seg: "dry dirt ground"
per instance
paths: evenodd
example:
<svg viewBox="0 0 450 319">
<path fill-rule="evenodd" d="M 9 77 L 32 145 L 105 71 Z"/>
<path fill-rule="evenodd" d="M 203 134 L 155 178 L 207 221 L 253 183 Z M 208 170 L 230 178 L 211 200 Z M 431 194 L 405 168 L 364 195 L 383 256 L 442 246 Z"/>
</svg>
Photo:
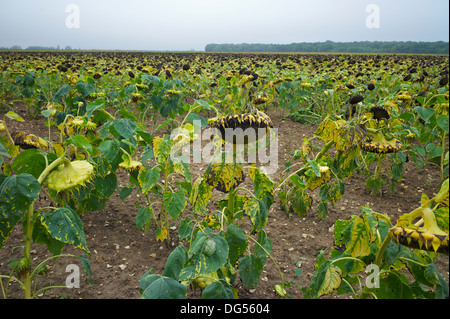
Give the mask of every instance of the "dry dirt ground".
<svg viewBox="0 0 450 319">
<path fill-rule="evenodd" d="M 395 194 L 384 192 L 382 197 L 371 196 L 365 188 L 365 177 L 357 174 L 345 180 L 345 196 L 330 208 L 328 217 L 324 220 L 318 219 L 314 205 L 312 211 L 305 217 L 290 215 L 280 209 L 278 200 L 271 206 L 266 230 L 273 243 L 272 257 L 283 274 L 286 282 L 295 281 L 287 291 L 295 299 L 302 298 L 300 287 L 308 286 L 314 269 L 315 258 L 322 249 L 333 247 L 333 238 L 332 227 L 337 219 L 348 219 L 353 215 L 360 215 L 362 206 L 369 204 L 374 211 L 388 214 L 394 222 L 401 213 L 408 212 L 418 206 L 422 192 L 432 196 L 436 191 L 439 180 L 439 171 L 434 167 L 428 166 L 418 171 L 410 160 L 404 167 L 404 177 Z M 116 192 L 110 199 L 105 209 L 92 213 L 86 213 L 82 216 L 88 247 L 91 252 L 92 285 L 89 283 L 87 275 L 81 270 L 80 288 L 69 289 L 65 288 L 49 289 L 42 298 L 120 299 L 139 298 L 139 279 L 147 270 L 154 268 L 154 273 L 162 274 L 167 258 L 172 250 L 179 244 L 177 237 L 177 228 L 171 231 L 170 250 L 166 245 L 156 241 L 153 232 L 146 233 L 142 230 L 136 229 L 135 222 L 137 210 L 135 204 L 139 200 L 134 193 L 122 201 Z M 278 112 L 268 111 L 279 134 L 279 170 L 272 178 L 277 181 L 285 163 L 300 146 L 303 137 L 311 137 L 317 126 L 296 123 L 282 118 Z M 270 299 L 279 298 L 273 287 L 281 282 L 279 273 L 274 263 L 269 259 L 266 264 L 260 283 L 255 290 L 246 290 L 238 279 L 236 283 L 241 299 Z M 82 265 L 77 258 L 61 258 L 48 263 L 48 271 L 46 275 L 39 277 L 38 286 L 51 285 L 64 286 L 68 275 L 65 268 L 70 264 Z M 14 257 L 21 258 L 23 250 L 16 248 L 23 245 L 22 226 L 18 224 L 0 252 L 0 274 L 5 275 L 10 273 L 9 260 Z M 48 129 L 42 124 L 42 120 L 28 120 L 23 123 L 9 121 L 8 125 L 37 135 L 46 136 Z M 44 245 L 33 244 L 32 249 L 33 264 L 36 265 L 50 255 Z M 435 263 L 448 283 L 449 265 L 448 256 L 442 255 Z M 23 293 L 17 283 L 11 283 L 8 290 L 8 298 L 23 298 Z M 67 245 L 63 253 L 80 255 L 84 252 Z M 13 109 L 27 119 L 25 107 L 20 102 Z M 188 298 L 200 298 L 200 292 L 188 289 Z M 294 271 L 300 260 L 302 274 L 299 278 Z M 126 174 L 119 176 L 119 183 L 128 184 Z M 344 295 L 337 298 L 352 298 Z"/>
</svg>

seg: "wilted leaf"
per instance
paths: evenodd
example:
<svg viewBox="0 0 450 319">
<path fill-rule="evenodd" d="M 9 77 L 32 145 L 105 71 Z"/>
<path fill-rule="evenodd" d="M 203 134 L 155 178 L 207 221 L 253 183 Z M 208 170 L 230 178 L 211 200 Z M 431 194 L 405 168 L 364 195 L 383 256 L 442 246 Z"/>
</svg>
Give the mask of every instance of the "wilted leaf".
<svg viewBox="0 0 450 319">
<path fill-rule="evenodd" d="M 358 216 L 348 225 L 344 231 L 344 238 L 346 242 L 346 253 L 351 255 L 353 257 L 362 257 L 366 256 L 370 254 L 370 245 L 375 239 L 374 233 L 375 229 L 372 224 L 370 217 L 366 218 L 362 218 Z"/>
<path fill-rule="evenodd" d="M 213 163 L 210 167 L 207 177 L 208 183 L 213 186 L 218 190 L 225 193 L 229 192 L 240 184 L 245 180 L 245 176 L 243 172 L 243 168 L 241 164 L 233 163 Z"/>
<path fill-rule="evenodd" d="M 206 215 L 207 211 L 207 207 L 209 200 L 212 196 L 212 191 L 214 187 L 209 184 L 206 179 L 199 177 L 194 183 L 190 197 L 190 202 L 193 208 L 193 211 L 195 214 Z"/>
<path fill-rule="evenodd" d="M 249 216 L 252 223 L 252 232 L 258 232 L 265 227 L 268 217 L 268 210 L 264 202 L 262 200 L 251 198 L 245 202 L 243 208 L 245 213 Z"/>
<path fill-rule="evenodd" d="M 255 287 L 259 284 L 260 278 L 264 268 L 264 260 L 252 254 L 252 255 L 248 256 L 244 256 L 239 259 L 239 273 L 243 283 L 246 288 L 249 289 Z"/>
<path fill-rule="evenodd" d="M 319 290 L 318 288 L 317 295 L 319 297 L 328 294 L 332 292 L 340 286 L 341 282 L 341 276 L 342 272 L 341 269 L 330 263 L 328 263 L 320 273 L 318 279 L 317 279 L 320 283 Z"/>
<path fill-rule="evenodd" d="M 166 163 L 169 159 L 174 142 L 172 140 L 164 139 L 160 137 L 157 136 L 153 138 L 153 148 L 154 154 L 160 164 L 166 164 Z"/>
</svg>

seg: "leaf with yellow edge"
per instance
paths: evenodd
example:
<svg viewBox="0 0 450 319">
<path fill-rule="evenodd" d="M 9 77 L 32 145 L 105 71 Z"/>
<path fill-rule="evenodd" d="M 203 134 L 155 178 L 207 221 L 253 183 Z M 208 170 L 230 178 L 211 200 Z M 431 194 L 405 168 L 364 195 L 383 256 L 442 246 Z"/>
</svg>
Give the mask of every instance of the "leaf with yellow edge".
<svg viewBox="0 0 450 319">
<path fill-rule="evenodd" d="M 5 115 L 7 117 L 11 119 L 15 120 L 19 122 L 24 122 L 25 120 L 20 116 L 16 113 L 12 111 L 8 111 Z"/>
<path fill-rule="evenodd" d="M 320 283 L 319 288 L 317 292 L 317 297 L 324 295 L 329 294 L 339 287 L 341 283 L 341 276 L 342 272 L 341 269 L 330 263 L 327 263 L 323 269 L 319 274 L 318 279 Z"/>
<path fill-rule="evenodd" d="M 449 205 L 449 179 L 446 179 L 442 184 L 440 189 L 438 193 L 435 197 L 434 200 L 438 203 L 440 203 L 448 207 Z"/>
<path fill-rule="evenodd" d="M 240 184 L 245 180 L 245 176 L 243 170 L 243 165 L 236 163 L 213 163 L 207 177 L 208 183 L 213 186 L 218 190 L 225 193 L 229 192 Z"/>
<path fill-rule="evenodd" d="M 323 140 L 323 141 L 327 142 L 333 139 L 334 137 L 334 132 L 339 129 L 346 124 L 346 120 L 341 120 L 333 121 L 331 120 L 329 114 L 322 122 L 319 126 L 315 133 L 315 135 L 320 136 Z"/>
<path fill-rule="evenodd" d="M 168 233 L 167 229 L 165 225 L 163 225 L 162 228 L 159 228 L 155 229 L 155 234 L 157 242 L 161 241 L 162 242 L 164 241 L 168 234 Z"/>
<path fill-rule="evenodd" d="M 301 158 L 304 163 L 306 163 L 307 159 L 309 159 L 309 157 L 308 157 L 312 149 L 310 140 L 308 138 L 304 138 L 301 146 L 300 153 Z"/>
<path fill-rule="evenodd" d="M 346 246 L 347 248 L 345 253 L 349 254 L 353 257 L 361 257 L 366 256 L 370 254 L 370 245 L 375 239 L 368 220 L 359 216 L 358 216 L 348 225 L 344 231 L 344 238 L 346 241 Z"/>
<path fill-rule="evenodd" d="M 212 196 L 212 191 L 214 187 L 210 185 L 205 178 L 200 177 L 194 182 L 189 200 L 193 210 L 194 214 L 199 214 L 205 216 L 207 215 L 207 206 L 209 201 Z"/>
<path fill-rule="evenodd" d="M 153 138 L 153 148 L 154 154 L 157 159 L 158 163 L 163 164 L 165 164 L 169 159 L 174 142 L 171 140 L 164 139 L 160 137 L 157 136 Z"/>
<path fill-rule="evenodd" d="M 254 231 L 258 232 L 264 228 L 267 223 L 268 217 L 268 209 L 263 201 L 255 198 L 250 198 L 244 203 L 243 208 L 244 212 L 250 217 L 252 224 L 252 232 Z"/>
</svg>

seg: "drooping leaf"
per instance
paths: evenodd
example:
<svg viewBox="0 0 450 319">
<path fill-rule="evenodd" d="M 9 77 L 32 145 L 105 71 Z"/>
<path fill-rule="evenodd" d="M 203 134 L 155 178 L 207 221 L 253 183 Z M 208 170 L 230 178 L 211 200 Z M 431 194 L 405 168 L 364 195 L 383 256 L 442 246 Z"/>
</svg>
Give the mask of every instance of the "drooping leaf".
<svg viewBox="0 0 450 319">
<path fill-rule="evenodd" d="M 230 285 L 223 279 L 221 279 L 210 284 L 205 288 L 202 294 L 201 299 L 234 299 L 234 293 Z"/>
<path fill-rule="evenodd" d="M 214 163 L 210 166 L 210 170 L 207 175 L 207 179 L 209 184 L 214 187 L 218 190 L 225 193 L 229 192 L 243 182 L 245 178 L 242 165 L 237 163 L 227 163 L 224 162 L 220 163 Z"/>
<path fill-rule="evenodd" d="M 329 199 L 333 205 L 340 199 L 343 197 L 345 190 L 345 184 L 340 180 L 338 180 L 336 181 L 330 185 L 330 187 L 328 191 Z"/>
<path fill-rule="evenodd" d="M 257 243 L 254 248 L 254 252 L 257 257 L 264 258 L 268 256 L 268 254 L 272 254 L 272 240 L 268 238 L 267 234 L 265 230 L 261 230 L 258 235 Z"/>
<path fill-rule="evenodd" d="M 319 126 L 315 133 L 315 135 L 316 135 L 320 136 L 326 143 L 334 138 L 334 132 L 343 126 L 347 122 L 344 120 L 333 121 L 330 119 L 330 115 L 327 115 L 327 116 L 322 122 Z"/>
<path fill-rule="evenodd" d="M 83 98 L 85 98 L 95 91 L 95 82 L 92 78 L 88 78 L 88 79 L 85 84 L 85 82 L 78 82 L 75 86 L 76 90 L 81 94 Z"/>
<path fill-rule="evenodd" d="M 229 225 L 225 234 L 225 238 L 230 248 L 229 253 L 229 259 L 231 264 L 234 264 L 238 259 L 245 251 L 247 247 L 247 240 L 246 235 L 242 229 L 232 223 L 231 225 Z"/>
<path fill-rule="evenodd" d="M 330 263 L 327 263 L 319 273 L 318 275 L 317 282 L 320 283 L 318 289 L 316 293 L 318 297 L 328 294 L 332 292 L 340 286 L 341 282 L 341 276 L 342 272 L 341 269 Z"/>
<path fill-rule="evenodd" d="M 183 267 L 183 266 L 187 260 L 187 252 L 184 246 L 180 245 L 172 251 L 167 260 L 163 274 L 165 276 L 170 277 L 176 280 L 178 280 L 179 276 L 180 273 Z"/>
<path fill-rule="evenodd" d="M 265 203 L 267 210 L 272 205 L 273 201 L 273 192 L 275 184 L 269 175 L 265 172 L 264 168 L 260 169 L 254 168 L 249 168 L 248 173 L 254 184 L 254 191 L 257 198 L 261 200 Z"/>
<path fill-rule="evenodd" d="M 379 288 L 374 289 L 373 288 L 371 292 L 375 294 L 379 299 L 413 299 L 412 291 L 410 286 L 408 280 L 405 275 L 398 272 L 394 273 L 389 272 L 380 276 L 380 281 Z"/>
<path fill-rule="evenodd" d="M 153 138 L 153 148 L 154 154 L 156 158 L 160 164 L 166 164 L 166 163 L 169 159 L 174 142 L 172 140 L 164 139 L 160 137 L 157 136 Z"/>
<path fill-rule="evenodd" d="M 260 258 L 252 254 L 250 255 L 246 255 L 239 259 L 239 273 L 245 287 L 249 289 L 258 285 L 264 268 L 265 258 Z"/>
<path fill-rule="evenodd" d="M 84 224 L 76 213 L 69 207 L 64 207 L 41 215 L 41 221 L 53 238 L 67 244 L 70 244 L 85 251 L 86 253 L 90 253 L 88 249 L 84 232 Z"/>
<path fill-rule="evenodd" d="M 155 229 L 155 237 L 157 241 L 158 242 L 162 242 L 167 238 L 168 232 L 167 225 L 166 227 L 165 223 L 163 223 Z"/>
<path fill-rule="evenodd" d="M 81 135 L 71 135 L 69 139 L 67 139 L 67 142 L 83 149 L 92 155 L 96 155 L 96 151 L 85 136 Z"/>
<path fill-rule="evenodd" d="M 346 241 L 346 253 L 354 257 L 361 257 L 366 256 L 370 254 L 370 244 L 375 240 L 374 231 L 370 219 L 358 216 L 348 225 L 344 231 L 344 237 Z"/>
<path fill-rule="evenodd" d="M 268 210 L 264 202 L 262 200 L 251 198 L 245 202 L 243 208 L 245 213 L 249 216 L 252 223 L 252 232 L 258 232 L 264 228 L 267 223 L 268 215 Z"/>
<path fill-rule="evenodd" d="M 53 238 L 42 224 L 40 218 L 37 218 L 34 223 L 33 226 L 32 239 L 34 243 L 46 245 L 48 250 L 54 255 L 59 255 L 62 251 L 65 245 L 66 244 L 59 241 Z M 26 220 L 23 220 L 24 226 L 26 225 Z"/>
<path fill-rule="evenodd" d="M 147 206 L 141 206 L 138 211 L 136 217 L 136 225 L 137 229 L 140 229 L 144 227 L 146 231 L 148 231 L 148 227 L 152 219 L 153 215 L 153 210 L 151 205 Z"/>
<path fill-rule="evenodd" d="M 25 173 L 23 174 L 15 175 L 6 177 L 0 186 L 0 248 L 1 248 L 9 236 L 10 233 L 19 220 L 22 218 L 23 214 L 18 211 L 25 212 L 29 206 L 39 195 L 41 186 L 37 180 L 30 174 Z"/>
<path fill-rule="evenodd" d="M 61 99 L 64 95 L 68 94 L 71 90 L 72 89 L 70 85 L 64 85 L 59 89 L 53 98 L 52 102 L 61 102 Z"/>
<path fill-rule="evenodd" d="M 20 116 L 16 113 L 12 111 L 8 111 L 5 115 L 7 117 L 16 121 L 20 122 L 24 122 L 25 120 Z"/>
<path fill-rule="evenodd" d="M 92 115 L 96 110 L 100 109 L 104 106 L 105 102 L 105 99 L 103 98 L 97 98 L 94 102 L 90 102 L 86 107 L 86 116 L 89 120 L 90 119 Z"/>
<path fill-rule="evenodd" d="M 139 283 L 140 283 L 141 299 L 186 299 L 187 291 L 186 287 L 176 280 L 172 278 L 151 273 L 151 270 L 149 270 L 140 278 Z"/>
<path fill-rule="evenodd" d="M 193 211 L 195 214 L 206 215 L 207 211 L 207 206 L 209 201 L 212 196 L 212 191 L 214 187 L 208 183 L 206 178 L 199 177 L 194 183 L 190 197 L 190 203 L 193 207 Z"/>
<path fill-rule="evenodd" d="M 227 241 L 220 235 L 216 235 L 211 232 L 207 234 L 204 232 L 199 232 L 196 237 L 191 243 L 191 246 L 188 252 L 188 260 L 185 265 L 180 274 L 179 280 L 187 280 L 195 278 L 203 274 L 208 274 L 218 269 L 226 263 L 228 257 L 229 249 Z M 216 244 L 214 253 L 209 256 L 203 252 L 203 248 L 211 237 Z"/>
<path fill-rule="evenodd" d="M 307 214 L 310 210 L 312 206 L 312 199 L 307 193 L 304 189 L 296 189 L 293 193 L 292 195 L 291 204 L 290 208 L 300 216 L 306 216 Z"/>
<path fill-rule="evenodd" d="M 164 193 L 163 198 L 163 202 L 166 209 L 175 221 L 184 210 L 186 206 L 187 202 L 183 191 L 181 190 L 178 192 L 174 192 L 170 190 L 169 190 Z"/>
<path fill-rule="evenodd" d="M 158 181 L 160 177 L 160 173 L 161 169 L 157 166 L 154 167 L 150 169 L 148 169 L 144 167 L 140 172 L 138 176 L 139 185 L 140 185 L 143 194 L 147 194 L 156 184 Z"/>
<path fill-rule="evenodd" d="M 423 120 L 427 121 L 428 120 L 435 114 L 435 112 L 433 108 L 425 108 L 418 106 L 414 108 L 416 109 L 415 110 Z"/>
<path fill-rule="evenodd" d="M 111 165 L 117 160 L 120 149 L 120 143 L 116 140 L 106 140 L 102 142 L 101 142 L 99 146 L 99 150 L 103 153 L 109 164 Z"/>
</svg>

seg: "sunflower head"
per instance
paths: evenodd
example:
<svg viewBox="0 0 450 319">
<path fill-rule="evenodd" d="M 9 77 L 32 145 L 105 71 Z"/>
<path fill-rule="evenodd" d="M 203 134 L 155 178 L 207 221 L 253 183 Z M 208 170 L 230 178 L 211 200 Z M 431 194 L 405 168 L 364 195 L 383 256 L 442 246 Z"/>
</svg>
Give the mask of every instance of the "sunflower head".
<svg viewBox="0 0 450 319">
<path fill-rule="evenodd" d="M 397 96 L 397 100 L 399 100 L 403 102 L 407 102 L 412 100 L 412 97 L 410 92 L 404 91 L 405 92 L 400 92 Z"/>
<path fill-rule="evenodd" d="M 32 134 L 26 134 L 25 132 L 21 131 L 15 131 L 11 136 L 14 142 L 14 144 L 25 150 L 28 149 L 34 148 L 35 149 L 48 149 L 48 143 L 43 139 L 39 137 Z"/>
<path fill-rule="evenodd" d="M 69 160 L 65 160 L 64 163 L 52 171 L 48 176 L 48 188 L 57 192 L 70 191 L 84 185 L 91 180 L 94 174 L 94 167 L 88 162 L 84 160 L 80 160 L 71 162 Z"/>
<path fill-rule="evenodd" d="M 373 119 L 375 119 L 378 121 L 383 120 L 381 119 L 388 120 L 390 117 L 390 115 L 388 110 L 380 106 L 372 106 L 374 107 L 370 108 L 369 112 L 373 114 Z"/>
<path fill-rule="evenodd" d="M 353 105 L 357 104 L 363 101 L 364 99 L 365 98 L 361 95 L 354 95 L 350 97 L 349 102 L 352 106 Z"/>
<path fill-rule="evenodd" d="M 234 144 L 239 144 L 243 142 L 245 144 L 249 143 L 250 137 L 249 131 L 243 132 L 250 128 L 254 130 L 256 140 L 260 139 L 259 133 L 260 129 L 266 129 L 266 133 L 270 128 L 274 128 L 271 120 L 265 113 L 258 110 L 256 110 L 252 113 L 244 114 L 233 114 L 229 115 L 219 118 L 213 123 L 212 123 L 211 127 L 219 131 L 223 140 L 232 142 Z M 231 137 L 228 129 L 236 130 L 238 129 L 242 129 L 242 131 L 234 131 Z M 240 135 L 244 135 L 243 138 L 239 138 Z"/>
<path fill-rule="evenodd" d="M 321 186 L 331 180 L 331 171 L 329 167 L 327 166 L 319 166 L 320 176 L 316 176 L 315 174 L 308 179 L 307 184 L 307 188 L 311 190 L 313 190 Z"/>
<path fill-rule="evenodd" d="M 98 125 L 90 120 L 86 120 L 85 118 L 78 116 L 74 118 L 69 122 L 69 124 L 70 126 L 76 129 L 94 130 L 97 126 Z"/>
<path fill-rule="evenodd" d="M 373 139 L 368 139 L 360 143 L 360 148 L 368 152 L 382 154 L 392 153 L 396 153 L 401 150 L 402 146 L 401 142 L 395 138 L 387 140 L 382 131 L 378 131 Z"/>
<path fill-rule="evenodd" d="M 140 171 L 141 167 L 142 169 L 142 164 L 141 162 L 130 159 L 129 161 L 120 162 L 119 167 L 126 170 L 131 173 Z"/>
</svg>

